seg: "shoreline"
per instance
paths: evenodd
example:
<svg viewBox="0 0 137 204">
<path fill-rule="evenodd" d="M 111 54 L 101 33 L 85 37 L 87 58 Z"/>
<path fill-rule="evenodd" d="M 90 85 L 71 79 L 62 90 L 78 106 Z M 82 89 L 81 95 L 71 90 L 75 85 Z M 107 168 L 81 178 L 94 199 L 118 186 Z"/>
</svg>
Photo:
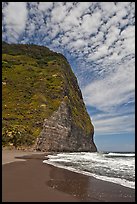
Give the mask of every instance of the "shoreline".
<svg viewBox="0 0 137 204">
<path fill-rule="evenodd" d="M 109 182 L 100 180 L 93 177 L 81 174 L 64 169 L 52 166 L 43 162 L 46 158 L 45 156 L 50 153 L 28 152 L 23 151 L 16 154 L 16 152 L 12 150 L 12 154 L 16 155 L 12 161 L 11 159 L 11 163 L 5 163 L 2 167 L 2 202 L 24 202 L 37 202 L 35 201 L 44 202 L 54 202 L 65 201 L 72 202 L 70 201 L 79 202 L 89 201 L 94 202 L 135 202 L 135 190 L 133 189 Z M 3 151 L 5 155 L 7 152 Z M 26 161 L 20 161 L 23 159 Z"/>
<path fill-rule="evenodd" d="M 122 186 L 128 188 L 136 190 L 135 189 L 135 185 L 134 187 L 125 185 L 117 182 L 112 181 L 113 177 L 112 179 L 112 176 L 110 180 L 107 176 L 105 177 L 104 175 L 102 179 L 100 176 L 93 175 L 92 173 L 81 171 L 77 171 L 79 170 L 73 169 L 71 167 L 71 169 L 65 166 L 60 166 L 53 164 L 48 163 L 47 159 L 46 158 L 44 163 L 50 165 L 54 167 L 61 168 L 69 171 L 83 175 L 89 176 L 90 177 L 94 177 L 96 179 L 103 181 L 108 182 Z"/>
</svg>

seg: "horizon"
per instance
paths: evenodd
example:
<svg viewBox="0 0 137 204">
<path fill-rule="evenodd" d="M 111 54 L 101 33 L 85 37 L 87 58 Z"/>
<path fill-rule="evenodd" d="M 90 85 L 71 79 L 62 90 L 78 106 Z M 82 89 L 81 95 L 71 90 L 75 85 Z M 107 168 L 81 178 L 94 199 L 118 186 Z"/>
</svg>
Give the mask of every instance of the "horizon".
<svg viewBox="0 0 137 204">
<path fill-rule="evenodd" d="M 95 128 L 94 141 L 99 151 L 106 151 L 110 150 L 126 152 L 135 152 L 135 6 L 134 2 L 2 2 L 2 40 L 10 44 L 31 44 L 45 46 L 54 51 L 63 54 L 67 59 L 73 71 L 77 78 L 82 94 L 87 111 Z"/>
</svg>

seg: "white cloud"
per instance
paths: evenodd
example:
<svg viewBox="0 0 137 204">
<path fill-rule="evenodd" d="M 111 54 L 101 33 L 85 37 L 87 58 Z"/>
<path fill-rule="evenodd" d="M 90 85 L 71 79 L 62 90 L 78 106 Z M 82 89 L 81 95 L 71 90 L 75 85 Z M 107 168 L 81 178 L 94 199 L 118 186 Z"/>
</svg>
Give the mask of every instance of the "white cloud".
<svg viewBox="0 0 137 204">
<path fill-rule="evenodd" d="M 81 28 L 82 29 L 84 33 L 89 34 L 95 33 L 97 32 L 99 27 L 101 23 L 101 16 L 100 12 L 96 12 L 91 15 L 87 14 L 88 15 L 84 15 Z"/>
<path fill-rule="evenodd" d="M 135 26 L 131 25 L 133 26 L 129 26 L 124 29 L 121 33 L 122 40 L 123 39 L 124 39 L 127 38 L 125 39 L 130 38 L 134 38 L 135 36 Z"/>
<path fill-rule="evenodd" d="M 101 110 L 105 111 L 109 111 L 112 107 L 120 105 L 127 102 L 132 96 L 134 99 L 135 81 L 135 75 L 134 60 L 130 60 L 132 61 L 127 61 L 121 65 L 117 65 L 117 70 L 116 70 L 110 74 L 106 75 L 105 77 L 98 80 L 96 80 L 88 85 L 84 88 L 83 89 L 83 93 L 86 104 L 90 106 L 94 106 Z"/>
<path fill-rule="evenodd" d="M 24 2 L 9 2 L 7 6 L 4 9 L 4 21 L 7 31 L 7 35 L 12 38 L 18 39 L 19 36 L 25 29 L 27 18 L 27 12 L 26 3 Z"/>
<path fill-rule="evenodd" d="M 63 21 L 66 16 L 68 12 L 66 6 L 63 6 L 63 2 L 58 2 L 62 4 L 57 4 L 53 10 L 52 9 L 51 16 L 51 21 L 54 23 L 52 24 L 57 23 Z"/>
<path fill-rule="evenodd" d="M 96 52 L 92 54 L 91 58 L 92 60 L 96 60 L 103 57 L 108 54 L 108 46 L 106 45 L 101 45 L 97 50 Z"/>
<path fill-rule="evenodd" d="M 97 135 L 108 134 L 114 134 L 125 133 L 134 132 L 135 128 L 134 130 L 135 122 L 135 118 L 134 114 L 129 114 L 131 115 L 123 115 L 115 117 L 111 116 L 107 116 L 106 118 L 100 117 L 102 118 L 97 118 L 95 115 L 95 119 L 93 116 L 93 120 L 92 118 L 95 127 L 96 133 Z M 128 124 L 127 122 L 128 120 Z"/>
<path fill-rule="evenodd" d="M 62 30 L 66 31 L 71 30 L 71 31 L 78 28 L 80 26 L 81 22 L 81 16 L 85 14 L 85 12 L 88 12 L 89 8 L 92 4 L 92 2 L 77 2 L 75 6 L 74 7 L 74 2 L 73 5 L 68 2 L 61 8 L 60 7 L 60 11 L 62 8 L 62 12 L 61 10 L 62 13 L 64 9 L 64 13 L 61 19 L 61 21 L 63 17 L 63 21 L 60 26 L 61 26 Z M 69 8 L 68 6 L 69 4 Z"/>
<path fill-rule="evenodd" d="M 117 40 L 119 35 L 120 31 L 117 27 L 112 25 L 109 29 L 108 32 L 107 36 L 106 34 L 107 39 L 106 39 L 105 43 L 107 46 L 111 46 L 114 41 Z"/>
<path fill-rule="evenodd" d="M 53 6 L 53 2 L 39 2 L 38 7 L 38 9 L 44 12 L 45 12 L 52 8 Z"/>
<path fill-rule="evenodd" d="M 115 2 L 101 2 L 100 6 L 101 4 L 101 7 L 102 11 L 103 9 L 104 15 L 107 15 L 109 17 L 115 13 L 117 9 L 114 3 Z"/>
<path fill-rule="evenodd" d="M 77 39 L 77 40 L 72 42 L 72 43 L 67 46 L 71 49 L 73 49 L 71 48 L 79 50 L 80 49 L 84 47 L 85 45 L 85 41 L 82 39 Z"/>
</svg>

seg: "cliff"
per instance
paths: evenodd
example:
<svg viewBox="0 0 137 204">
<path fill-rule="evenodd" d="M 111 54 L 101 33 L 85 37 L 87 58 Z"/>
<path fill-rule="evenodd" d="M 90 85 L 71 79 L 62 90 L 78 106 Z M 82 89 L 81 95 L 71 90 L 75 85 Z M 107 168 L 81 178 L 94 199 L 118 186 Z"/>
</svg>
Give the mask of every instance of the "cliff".
<svg viewBox="0 0 137 204">
<path fill-rule="evenodd" d="M 42 151 L 95 151 L 97 150 L 93 140 L 94 128 L 87 112 L 77 80 L 66 58 L 61 54 L 53 52 L 46 47 L 34 45 L 25 45 L 17 44 L 19 45 L 3 43 L 2 46 L 2 124 L 2 142 L 3 146 L 27 147 L 32 147 L 35 149 Z"/>
</svg>

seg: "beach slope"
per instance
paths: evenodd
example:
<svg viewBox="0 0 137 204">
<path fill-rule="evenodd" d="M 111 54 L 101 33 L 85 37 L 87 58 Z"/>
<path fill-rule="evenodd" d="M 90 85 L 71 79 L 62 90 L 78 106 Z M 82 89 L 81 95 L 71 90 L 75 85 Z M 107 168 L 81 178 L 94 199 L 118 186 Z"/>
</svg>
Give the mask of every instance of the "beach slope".
<svg viewBox="0 0 137 204">
<path fill-rule="evenodd" d="M 22 153 L 22 157 L 20 153 L 20 155 L 14 158 L 14 162 L 3 164 L 2 168 L 2 202 L 56 202 L 90 202 L 135 202 L 135 190 L 121 186 L 117 184 L 112 183 L 99 180 L 89 176 L 83 175 L 73 172 L 48 165 L 43 163 L 46 153 L 40 154 L 34 154 L 30 153 L 26 155 Z M 24 159 L 26 160 L 18 161 L 17 158 Z M 3 163 L 6 156 L 4 156 L 5 152 L 3 154 Z"/>
</svg>

